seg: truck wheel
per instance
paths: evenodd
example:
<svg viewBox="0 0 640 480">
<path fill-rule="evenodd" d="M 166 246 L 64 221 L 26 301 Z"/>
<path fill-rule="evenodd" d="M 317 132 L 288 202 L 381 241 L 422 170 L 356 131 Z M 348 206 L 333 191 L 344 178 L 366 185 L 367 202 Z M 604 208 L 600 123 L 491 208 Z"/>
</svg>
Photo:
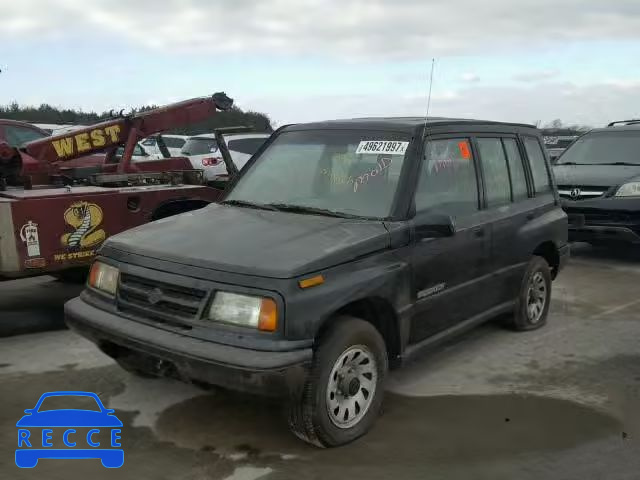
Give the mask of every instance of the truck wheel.
<svg viewBox="0 0 640 480">
<path fill-rule="evenodd" d="M 514 316 L 511 323 L 511 327 L 518 331 L 526 331 L 538 329 L 546 324 L 550 303 L 552 281 L 549 266 L 545 259 L 539 256 L 534 256 L 530 261 L 526 270 L 517 300 Z"/>
<path fill-rule="evenodd" d="M 289 426 L 293 433 L 303 440 L 319 447 L 334 447 L 348 443 L 365 434 L 375 422 L 379 414 L 384 394 L 384 387 L 388 364 L 387 354 L 384 340 L 376 328 L 366 321 L 354 317 L 342 316 L 337 318 L 335 324 L 321 339 L 318 347 L 315 352 L 311 370 L 303 390 L 301 398 L 291 405 L 289 415 Z"/>
</svg>

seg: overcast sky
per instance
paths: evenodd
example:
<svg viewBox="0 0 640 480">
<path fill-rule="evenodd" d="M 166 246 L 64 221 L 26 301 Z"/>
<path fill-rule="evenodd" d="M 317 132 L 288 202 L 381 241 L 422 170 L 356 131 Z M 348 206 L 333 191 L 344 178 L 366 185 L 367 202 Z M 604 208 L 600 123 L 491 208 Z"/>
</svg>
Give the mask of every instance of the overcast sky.
<svg viewBox="0 0 640 480">
<path fill-rule="evenodd" d="M 424 115 L 431 57 L 437 58 L 430 114 L 528 122 L 562 119 L 567 122 L 598 126 L 614 119 L 640 117 L 640 0 L 561 0 L 4 0 L 0 0 L 0 105 L 15 101 L 24 104 L 47 104 L 101 111 L 150 103 L 164 103 L 225 90 L 241 107 L 266 112 L 277 124 L 324 119 L 374 115 Z"/>
</svg>

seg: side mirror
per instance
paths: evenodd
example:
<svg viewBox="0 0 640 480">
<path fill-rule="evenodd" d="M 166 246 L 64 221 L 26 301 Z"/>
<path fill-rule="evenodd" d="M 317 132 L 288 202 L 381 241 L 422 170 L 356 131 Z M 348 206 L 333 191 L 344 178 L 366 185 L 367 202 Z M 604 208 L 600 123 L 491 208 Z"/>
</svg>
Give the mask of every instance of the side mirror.
<svg viewBox="0 0 640 480">
<path fill-rule="evenodd" d="M 417 218 L 416 221 L 415 228 L 416 234 L 419 239 L 428 238 L 435 238 L 450 237 L 454 235 L 456 231 L 455 224 L 453 218 L 449 215 L 433 213 Z"/>
</svg>

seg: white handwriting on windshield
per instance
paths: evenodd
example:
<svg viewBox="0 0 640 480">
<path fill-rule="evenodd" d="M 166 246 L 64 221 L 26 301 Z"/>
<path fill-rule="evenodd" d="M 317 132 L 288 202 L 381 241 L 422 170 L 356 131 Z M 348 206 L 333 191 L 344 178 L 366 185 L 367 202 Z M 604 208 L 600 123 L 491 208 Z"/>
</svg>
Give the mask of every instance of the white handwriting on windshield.
<svg viewBox="0 0 640 480">
<path fill-rule="evenodd" d="M 353 184 L 353 191 L 354 193 L 358 191 L 360 185 L 368 184 L 369 180 L 382 174 L 385 170 L 389 168 L 393 160 L 392 158 L 386 157 L 378 159 L 377 165 L 369 170 L 358 176 L 343 176 L 335 174 L 324 168 L 321 172 L 324 175 L 329 176 L 329 182 L 336 185 Z"/>
</svg>

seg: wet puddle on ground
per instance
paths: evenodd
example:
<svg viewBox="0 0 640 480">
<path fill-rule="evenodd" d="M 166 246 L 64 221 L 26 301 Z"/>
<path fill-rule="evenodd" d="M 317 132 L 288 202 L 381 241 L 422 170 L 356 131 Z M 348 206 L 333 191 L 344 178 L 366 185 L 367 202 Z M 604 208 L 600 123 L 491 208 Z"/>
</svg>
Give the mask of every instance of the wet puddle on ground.
<svg viewBox="0 0 640 480">
<path fill-rule="evenodd" d="M 555 451 L 570 448 L 605 436 L 621 434 L 621 425 L 610 416 L 572 402 L 544 397 L 513 395 L 414 397 L 387 394 L 384 413 L 372 431 L 363 439 L 340 449 L 321 450 L 306 446 L 288 432 L 279 403 L 224 392 L 214 395 L 197 397 L 171 407 L 161 414 L 156 424 L 156 433 L 160 439 L 188 448 L 214 451 L 224 455 L 234 451 L 248 458 L 270 457 L 309 460 L 325 459 L 335 466 L 363 463 L 371 466 L 372 462 L 382 465 L 430 462 L 451 462 L 464 458 L 468 460 L 497 458 L 538 451 Z"/>
<path fill-rule="evenodd" d="M 32 474 L 49 479 L 117 479 L 229 480 L 334 478 L 348 473 L 354 478 L 378 479 L 397 478 L 425 478 L 425 472 L 446 474 L 443 478 L 478 478 L 470 474 L 482 463 L 484 470 L 494 464 L 520 466 L 528 458 L 559 458 L 563 452 L 585 445 L 597 452 L 601 442 L 614 444 L 615 453 L 620 451 L 622 428 L 617 420 L 599 411 L 572 402 L 543 397 L 511 395 L 414 397 L 386 394 L 385 411 L 372 431 L 354 443 L 341 448 L 323 450 L 303 444 L 288 431 L 281 403 L 222 391 L 185 390 L 186 386 L 163 381 L 139 381 L 114 366 L 97 369 L 73 371 L 66 370 L 34 375 L 3 375 L 2 379 L 8 393 L 0 421 L 0 428 L 7 432 L 15 431 L 15 423 L 46 389 L 84 390 L 97 392 L 106 404 L 117 398 L 116 415 L 123 421 L 122 438 L 126 464 L 119 470 L 102 469 L 97 460 L 42 460 L 34 471 L 17 469 L 9 456 L 0 460 L 0 478 L 10 469 L 12 479 L 32 478 Z M 15 447 L 15 437 L 9 435 L 0 439 L 0 449 L 11 453 Z M 163 402 L 140 402 L 144 390 L 149 397 L 165 397 Z M 155 422 L 152 427 L 140 425 L 145 418 Z"/>
</svg>

